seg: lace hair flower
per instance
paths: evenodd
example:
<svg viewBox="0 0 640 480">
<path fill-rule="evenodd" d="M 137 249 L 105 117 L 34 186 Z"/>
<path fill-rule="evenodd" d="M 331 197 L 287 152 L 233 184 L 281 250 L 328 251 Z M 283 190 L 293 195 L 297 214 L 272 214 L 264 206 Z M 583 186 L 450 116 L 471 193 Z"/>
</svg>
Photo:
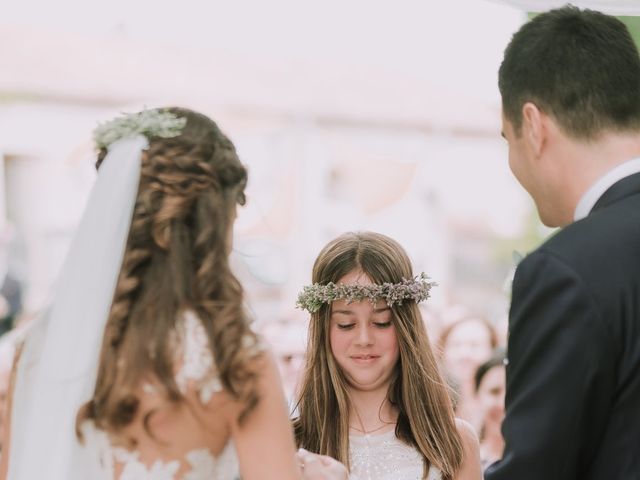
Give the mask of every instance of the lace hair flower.
<svg viewBox="0 0 640 480">
<path fill-rule="evenodd" d="M 345 299 L 348 303 L 368 299 L 373 303 L 379 299 L 384 300 L 388 306 L 400 305 L 405 301 L 413 301 L 417 303 L 428 300 L 431 288 L 437 284 L 429 281 L 429 278 L 424 272 L 412 279 L 404 279 L 399 283 L 372 284 L 368 285 L 335 283 L 331 282 L 325 285 L 317 283 L 309 286 L 305 286 L 298 296 L 296 307 L 314 313 L 318 311 L 324 303 L 328 304 L 339 299 Z"/>
<path fill-rule="evenodd" d="M 147 137 L 152 137 L 171 138 L 180 135 L 187 122 L 186 118 L 181 118 L 169 111 L 156 109 L 152 109 L 130 114 L 124 114 L 116 118 L 98 125 L 93 132 L 93 136 L 95 144 L 98 149 L 106 148 L 117 140 L 138 135 L 144 135 Z"/>
</svg>

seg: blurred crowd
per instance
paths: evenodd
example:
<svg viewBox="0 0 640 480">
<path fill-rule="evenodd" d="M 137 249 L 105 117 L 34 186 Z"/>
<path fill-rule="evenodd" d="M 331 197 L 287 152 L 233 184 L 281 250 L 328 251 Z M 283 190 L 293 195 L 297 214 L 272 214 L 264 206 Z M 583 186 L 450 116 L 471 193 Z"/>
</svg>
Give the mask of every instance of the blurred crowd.
<svg viewBox="0 0 640 480">
<path fill-rule="evenodd" d="M 15 260 L 20 256 L 16 254 L 16 236 L 14 226 L 6 222 L 0 229 L 0 439 L 3 438 L 4 424 L 4 415 L 13 361 L 18 338 L 23 330 L 25 323 L 23 312 L 23 284 L 19 270 L 15 264 Z"/>
</svg>

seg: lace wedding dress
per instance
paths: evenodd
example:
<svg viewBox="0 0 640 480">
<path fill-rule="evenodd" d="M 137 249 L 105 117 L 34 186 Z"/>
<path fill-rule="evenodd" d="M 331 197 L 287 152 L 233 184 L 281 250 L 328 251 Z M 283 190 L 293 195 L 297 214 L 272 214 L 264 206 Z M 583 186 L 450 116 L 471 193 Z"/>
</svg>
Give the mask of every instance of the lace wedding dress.
<svg viewBox="0 0 640 480">
<path fill-rule="evenodd" d="M 423 480 L 423 457 L 416 449 L 400 441 L 395 435 L 395 431 L 391 430 L 382 434 L 370 435 L 351 435 L 349 440 L 350 446 L 350 457 L 351 469 L 350 480 Z M 428 476 L 428 480 L 441 480 L 441 473 L 436 467 L 431 467 Z"/>
<path fill-rule="evenodd" d="M 230 439 L 220 454 L 215 455 L 205 446 L 188 451 L 182 457 L 166 460 L 157 459 L 150 462 L 143 462 L 139 451 L 113 446 L 105 432 L 97 430 L 87 423 L 83 429 L 99 455 L 98 463 L 104 467 L 107 472 L 106 478 L 122 480 L 239 480 L 239 465 L 233 444 Z M 191 312 L 187 312 L 178 326 L 175 337 L 176 364 L 181 366 L 176 373 L 176 382 L 182 392 L 186 394 L 188 388 L 196 387 L 199 400 L 203 405 L 207 405 L 214 394 L 223 390 L 216 372 L 206 333 L 199 319 Z M 155 395 L 155 390 L 153 386 L 146 384 L 142 387 L 145 393 Z"/>
</svg>

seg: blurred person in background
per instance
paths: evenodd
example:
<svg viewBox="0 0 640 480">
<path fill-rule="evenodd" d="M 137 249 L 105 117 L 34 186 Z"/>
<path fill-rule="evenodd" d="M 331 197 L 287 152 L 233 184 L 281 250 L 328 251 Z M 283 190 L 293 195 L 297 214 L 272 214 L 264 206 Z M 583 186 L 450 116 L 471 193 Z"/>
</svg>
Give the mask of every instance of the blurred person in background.
<svg viewBox="0 0 640 480">
<path fill-rule="evenodd" d="M 424 324 L 429 336 L 431 346 L 434 352 L 438 351 L 438 343 L 441 336 L 441 332 L 444 326 L 444 319 L 440 310 L 427 304 L 420 304 L 419 307 L 423 320 Z"/>
<path fill-rule="evenodd" d="M 10 334 L 4 335 L 0 340 L 0 439 L 4 439 L 5 422 L 5 418 L 7 406 L 10 381 L 15 350 L 15 341 Z M 4 447 L 0 442 L 0 453 Z"/>
<path fill-rule="evenodd" d="M 262 335 L 269 345 L 275 357 L 282 380 L 284 391 L 290 407 L 290 411 L 293 411 L 293 404 L 297 394 L 297 387 L 303 370 L 306 347 L 306 342 L 307 326 L 301 321 L 291 319 L 282 321 L 268 322 L 260 329 Z"/>
<path fill-rule="evenodd" d="M 483 469 L 501 458 L 504 450 L 504 441 L 501 431 L 501 427 L 504 416 L 505 391 L 506 387 L 505 356 L 503 350 L 497 350 L 488 361 L 479 366 L 475 374 L 475 393 L 477 401 L 477 407 L 481 414 L 480 428 L 478 432 L 480 439 L 480 452 Z"/>
<path fill-rule="evenodd" d="M 475 404 L 474 375 L 479 366 L 490 358 L 498 343 L 497 333 L 492 325 L 486 320 L 477 316 L 468 316 L 455 320 L 443 328 L 438 342 L 441 364 L 445 376 L 452 388 L 454 393 L 459 395 L 456 402 L 456 415 L 470 422 L 474 427 L 479 428 L 480 415 Z"/>
<path fill-rule="evenodd" d="M 22 286 L 12 271 L 10 263 L 10 256 L 12 253 L 12 245 L 14 238 L 14 228 L 11 224 L 7 224 L 0 229 L 0 336 L 9 331 L 15 326 L 16 320 L 22 309 Z"/>
</svg>

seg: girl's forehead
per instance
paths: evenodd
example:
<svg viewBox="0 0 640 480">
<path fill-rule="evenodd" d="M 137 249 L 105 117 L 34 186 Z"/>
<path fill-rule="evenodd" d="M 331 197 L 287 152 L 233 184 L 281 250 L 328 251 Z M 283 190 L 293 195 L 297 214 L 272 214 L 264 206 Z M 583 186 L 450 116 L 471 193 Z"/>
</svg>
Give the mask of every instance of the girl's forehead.
<svg viewBox="0 0 640 480">
<path fill-rule="evenodd" d="M 370 285 L 375 284 L 366 273 L 359 269 L 354 269 L 349 272 L 339 279 L 336 283 L 350 285 Z"/>
</svg>

